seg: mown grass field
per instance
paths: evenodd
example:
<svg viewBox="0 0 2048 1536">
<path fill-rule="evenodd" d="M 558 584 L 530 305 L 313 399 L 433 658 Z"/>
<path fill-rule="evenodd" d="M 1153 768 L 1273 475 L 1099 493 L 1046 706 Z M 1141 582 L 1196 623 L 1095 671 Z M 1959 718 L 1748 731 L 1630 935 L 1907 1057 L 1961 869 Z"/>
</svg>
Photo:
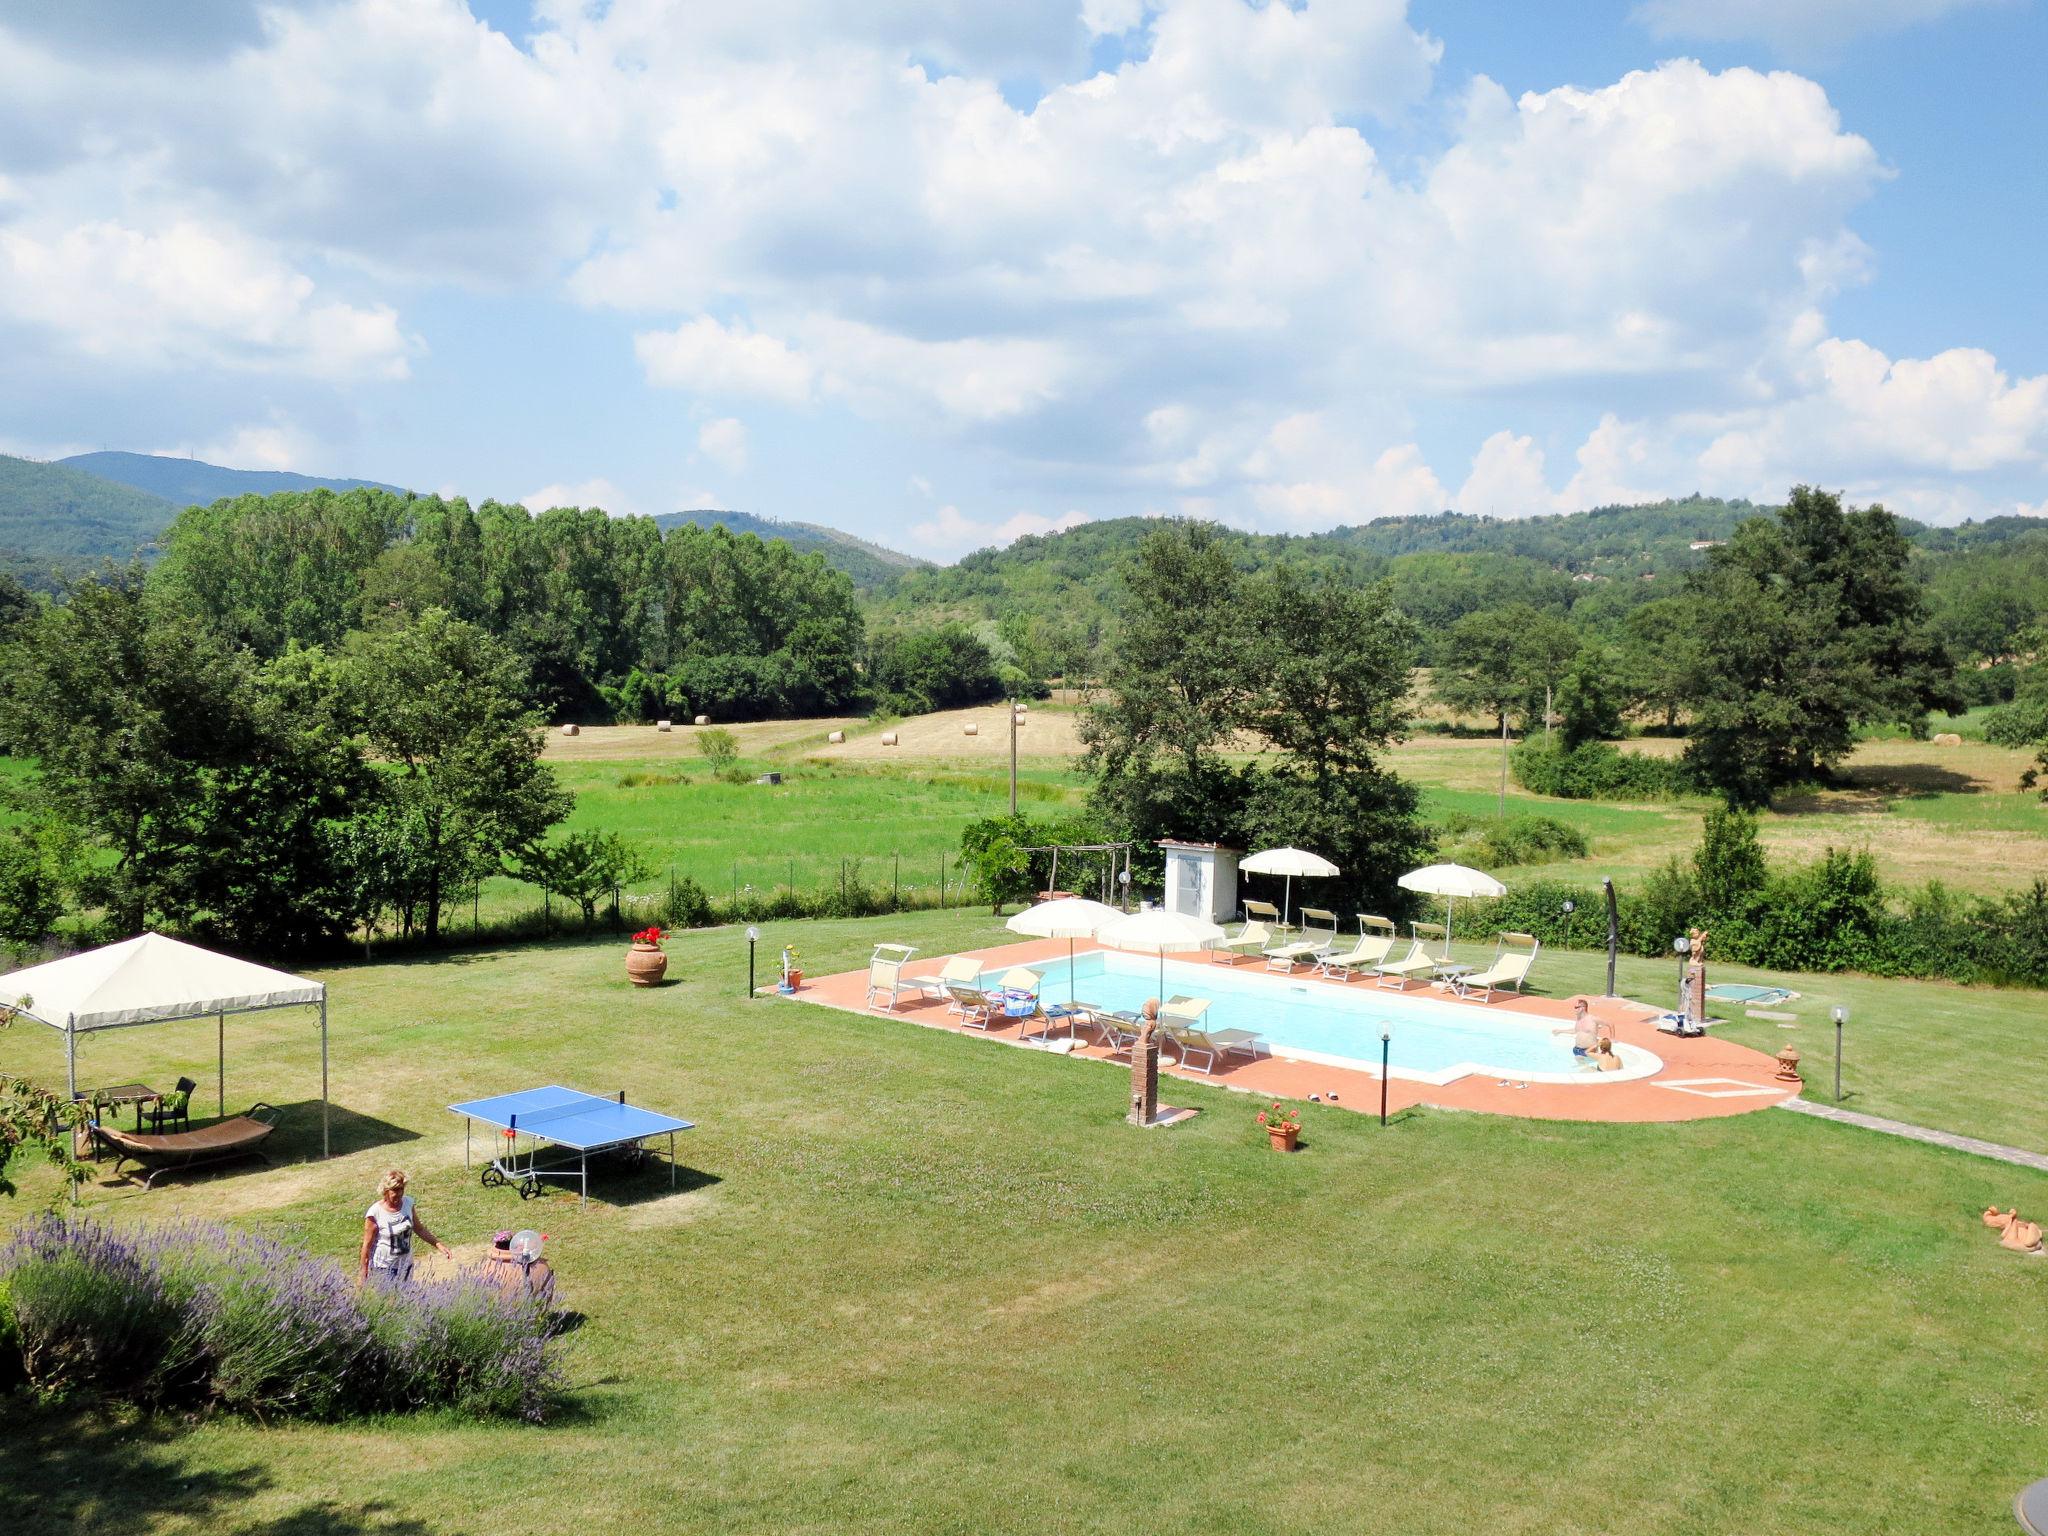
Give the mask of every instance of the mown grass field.
<svg viewBox="0 0 2048 1536">
<path fill-rule="evenodd" d="M 331 970 L 340 1158 L 210 1176 L 146 1194 L 94 1187 L 89 1208 L 117 1221 L 225 1216 L 350 1261 L 379 1169 L 404 1165 L 430 1224 L 462 1245 L 529 1221 L 547 1230 L 567 1301 L 585 1320 L 569 1338 L 570 1404 L 548 1427 L 474 1426 L 433 1417 L 348 1425 L 140 1424 L 13 1402 L 0 1418 L 0 1526 L 10 1531 L 501 1533 L 508 1530 L 939 1532 L 1021 1531 L 1683 1533 L 1971 1532 L 2004 1529 L 2012 1492 L 2048 1465 L 2041 1399 L 2048 1264 L 2002 1253 L 1976 1218 L 1989 1201 L 2048 1207 L 2048 1176 L 1771 1111 L 1690 1125 L 1605 1127 L 1417 1111 L 1388 1128 L 1335 1106 L 1304 1106 L 1306 1151 L 1288 1160 L 1264 1150 L 1242 1094 L 1174 1083 L 1196 1120 L 1163 1133 L 1123 1127 L 1120 1072 L 892 1021 L 742 997 L 746 949 L 731 930 L 674 939 L 673 987 L 629 990 L 616 940 L 459 954 Z M 543 1081 L 612 1090 L 695 1117 L 679 1193 L 659 1173 L 534 1206 L 466 1174 L 451 1099 Z M 1967 1029 L 1923 1027 L 1936 987 L 1874 982 L 1855 998 L 1864 1108 L 1923 1100 L 1985 1127 L 2023 1119 L 2013 1047 L 2039 1019 L 2037 998 L 1984 992 Z M 290 1150 L 312 1145 L 317 1058 L 309 1022 L 283 1013 L 230 1021 L 230 1102 L 291 1102 Z M 858 965 L 877 939 L 907 939 L 931 955 L 1000 938 L 987 915 L 959 912 L 774 927 L 820 970 Z M 116 1032 L 87 1046 L 88 1081 L 164 1078 L 211 1062 L 209 1022 Z M 54 1035 L 22 1024 L 0 1035 L 0 1067 L 62 1073 Z M 1552 989 L 1576 987 L 1587 957 L 1545 960 Z"/>
</svg>

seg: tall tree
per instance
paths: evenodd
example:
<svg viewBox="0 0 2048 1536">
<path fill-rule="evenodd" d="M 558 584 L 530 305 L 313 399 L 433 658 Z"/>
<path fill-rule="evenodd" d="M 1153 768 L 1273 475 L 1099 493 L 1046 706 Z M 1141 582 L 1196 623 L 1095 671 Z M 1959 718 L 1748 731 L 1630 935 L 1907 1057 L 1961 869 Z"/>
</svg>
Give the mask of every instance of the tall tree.
<svg viewBox="0 0 2048 1536">
<path fill-rule="evenodd" d="M 1688 588 L 1693 655 L 1690 685 L 1694 724 L 1686 758 L 1697 776 L 1738 807 L 1762 806 L 1780 787 L 1830 774 L 1850 750 L 1858 722 L 1897 723 L 1921 732 L 1929 708 L 1959 706 L 1952 663 L 1929 626 L 1923 592 L 1909 568 L 1909 548 L 1893 517 L 1880 506 L 1845 512 L 1838 496 L 1798 485 L 1777 518 L 1747 520 Z"/>
<path fill-rule="evenodd" d="M 350 716 L 373 752 L 397 770 L 391 789 L 404 817 L 417 825 L 425 888 L 420 894 L 426 935 L 437 938 L 445 901 L 472 878 L 530 850 L 570 810 L 570 799 L 540 759 L 542 722 L 523 704 L 524 668 L 512 652 L 477 627 L 432 609 L 409 627 L 352 635 L 344 648 L 340 680 Z"/>
</svg>

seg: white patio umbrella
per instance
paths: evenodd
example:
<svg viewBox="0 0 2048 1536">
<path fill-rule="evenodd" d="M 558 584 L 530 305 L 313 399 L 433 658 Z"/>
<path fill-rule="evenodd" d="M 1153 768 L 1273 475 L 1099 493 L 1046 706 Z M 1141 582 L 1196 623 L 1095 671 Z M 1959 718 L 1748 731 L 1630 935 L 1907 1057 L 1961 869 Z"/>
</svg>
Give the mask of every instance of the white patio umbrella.
<svg viewBox="0 0 2048 1536">
<path fill-rule="evenodd" d="M 1443 896 L 1447 900 L 1446 923 L 1446 949 L 1451 937 L 1451 901 L 1457 897 L 1490 898 L 1506 895 L 1506 887 L 1499 881 L 1481 871 L 1457 864 L 1438 864 L 1417 869 L 1398 877 L 1397 883 L 1404 888 L 1421 893 Z"/>
<path fill-rule="evenodd" d="M 1074 940 L 1080 937 L 1094 937 L 1101 929 L 1125 916 L 1119 909 L 1091 900 L 1076 898 L 1062 898 L 1037 904 L 1009 918 L 1005 927 L 1021 934 L 1049 938 L 1066 937 L 1070 938 L 1069 1003 L 1074 1002 Z"/>
<path fill-rule="evenodd" d="M 1120 948 L 1157 953 L 1160 958 L 1160 996 L 1164 999 L 1164 957 L 1167 952 L 1198 951 L 1226 934 L 1219 925 L 1199 917 L 1155 908 L 1119 917 L 1117 921 L 1098 930 L 1096 936 L 1100 941 Z"/>
<path fill-rule="evenodd" d="M 1296 876 L 1322 878 L 1337 876 L 1341 872 L 1334 863 L 1310 852 L 1290 847 L 1260 851 L 1239 863 L 1240 872 L 1283 875 L 1286 879 L 1283 901 L 1283 925 L 1287 924 L 1291 895 L 1291 879 Z"/>
</svg>

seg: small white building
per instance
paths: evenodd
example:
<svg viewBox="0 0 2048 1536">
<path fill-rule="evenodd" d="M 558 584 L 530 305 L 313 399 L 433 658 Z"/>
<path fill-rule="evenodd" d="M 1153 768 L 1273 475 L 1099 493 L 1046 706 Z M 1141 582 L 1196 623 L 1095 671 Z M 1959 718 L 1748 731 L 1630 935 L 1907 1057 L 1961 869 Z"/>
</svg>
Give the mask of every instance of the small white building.
<svg viewBox="0 0 2048 1536">
<path fill-rule="evenodd" d="M 1235 921 L 1238 908 L 1238 862 L 1244 851 L 1214 843 L 1195 843 L 1168 839 L 1157 843 L 1165 852 L 1165 908 L 1175 913 L 1200 917 L 1219 924 Z"/>
</svg>

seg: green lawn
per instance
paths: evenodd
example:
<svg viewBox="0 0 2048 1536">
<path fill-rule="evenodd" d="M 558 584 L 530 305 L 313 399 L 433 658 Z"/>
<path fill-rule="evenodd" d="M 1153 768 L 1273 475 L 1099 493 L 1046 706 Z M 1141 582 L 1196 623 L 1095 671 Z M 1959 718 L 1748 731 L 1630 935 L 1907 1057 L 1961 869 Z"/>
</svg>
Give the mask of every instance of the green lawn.
<svg viewBox="0 0 2048 1536">
<path fill-rule="evenodd" d="M 10 1531 L 494 1532 L 574 1528 L 738 1532 L 1216 1531 L 1635 1533 L 1959 1532 L 2004 1529 L 2011 1493 L 2048 1465 L 2040 1405 L 2048 1267 L 2001 1253 L 1975 1218 L 1988 1201 L 2048 1206 L 2048 1177 L 1772 1111 L 1685 1126 L 1601 1127 L 1419 1111 L 1387 1129 L 1344 1109 L 1305 1105 L 1306 1151 L 1282 1160 L 1254 1138 L 1245 1096 L 1175 1082 L 1171 1096 L 1204 1112 L 1169 1132 L 1124 1128 L 1119 1072 L 872 1018 L 742 997 L 746 948 L 730 930 L 673 941 L 675 986 L 640 994 L 624 985 L 617 942 L 463 954 L 331 971 L 341 1158 L 89 1198 L 119 1219 L 226 1216 L 350 1258 L 379 1168 L 401 1162 L 432 1225 L 459 1242 L 531 1220 L 549 1232 L 568 1301 L 587 1321 L 569 1339 L 573 1402 L 551 1427 L 475 1427 L 432 1418 L 340 1427 L 206 1422 L 145 1428 L 12 1405 L 0 1423 L 0 1527 Z M 681 1194 L 658 1176 L 536 1208 L 465 1174 L 450 1099 L 551 1079 L 611 1090 L 697 1117 Z M 1904 1112 L 1933 1051 L 1918 1023 L 1939 987 L 1854 983 L 1860 1106 Z M 1973 1028 L 1944 1034 L 1945 1050 L 2003 1072 L 1925 1086 L 1926 1104 L 1999 1135 L 2017 1042 L 2039 999 L 1982 992 Z M 930 955 L 999 936 L 987 916 L 960 912 L 775 927 L 819 971 L 858 964 L 877 938 L 908 938 Z M 230 1100 L 304 1101 L 318 1077 L 310 1029 L 282 1013 L 230 1021 Z M 212 1061 L 212 1024 L 119 1031 L 87 1047 L 87 1080 L 167 1077 Z M 21 1024 L 0 1036 L 0 1065 L 52 1072 L 55 1037 Z M 1546 956 L 1553 988 L 1581 985 L 1597 958 Z M 297 1108 L 290 1135 L 307 1148 L 314 1117 Z"/>
</svg>

